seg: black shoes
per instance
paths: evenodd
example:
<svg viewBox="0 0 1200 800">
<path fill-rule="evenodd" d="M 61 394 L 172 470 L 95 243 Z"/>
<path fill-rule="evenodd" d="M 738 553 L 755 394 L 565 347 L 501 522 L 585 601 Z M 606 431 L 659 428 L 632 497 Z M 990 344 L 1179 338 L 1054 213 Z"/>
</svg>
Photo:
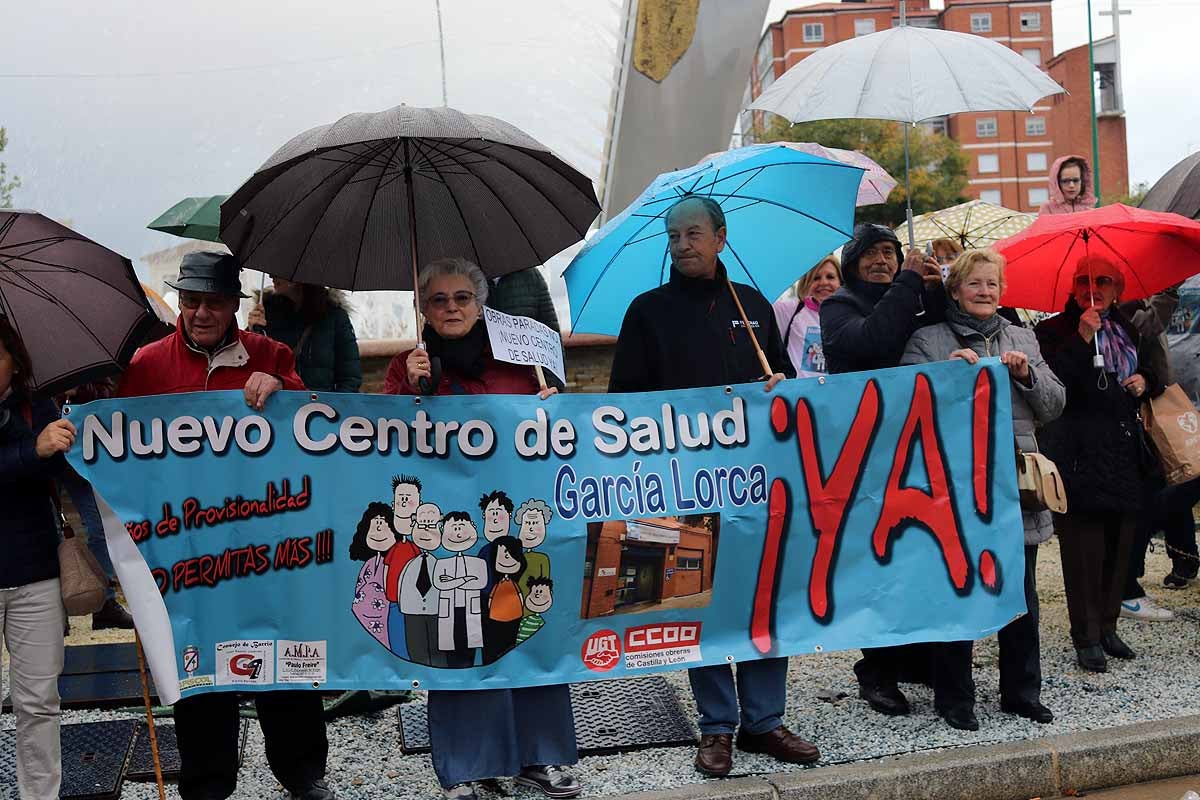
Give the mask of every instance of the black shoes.
<svg viewBox="0 0 1200 800">
<path fill-rule="evenodd" d="M 1188 577 L 1176 572 L 1173 570 L 1163 578 L 1163 586 L 1172 589 L 1181 589 L 1186 588 L 1195 577 L 1195 576 Z"/>
<path fill-rule="evenodd" d="M 290 800 L 336 800 L 336 795 L 329 787 L 326 781 L 318 779 L 299 792 L 289 792 Z"/>
<path fill-rule="evenodd" d="M 1114 632 L 1101 634 L 1100 645 L 1106 655 L 1116 658 L 1125 659 L 1135 659 L 1136 653 Z"/>
<path fill-rule="evenodd" d="M 1103 673 L 1107 671 L 1107 661 L 1104 652 L 1098 644 L 1081 648 L 1076 648 L 1077 654 L 1077 662 L 1079 666 L 1088 671 Z"/>
<path fill-rule="evenodd" d="M 972 709 L 960 707 L 939 712 L 944 721 L 953 728 L 966 731 L 979 731 L 979 723 Z"/>
<path fill-rule="evenodd" d="M 1040 724 L 1047 724 L 1052 722 L 1054 717 L 1051 711 L 1039 702 L 1035 701 L 1020 701 L 1010 702 L 1001 700 L 1001 710 L 1006 713 L 1014 714 Z"/>
<path fill-rule="evenodd" d="M 134 620 L 127 610 L 118 603 L 114 598 L 109 598 L 100 610 L 92 615 L 92 630 L 113 629 L 134 629 Z"/>
<path fill-rule="evenodd" d="M 898 716 L 907 715 L 910 711 L 910 707 L 905 695 L 894 685 L 875 685 L 871 686 L 859 684 L 859 696 L 868 702 L 871 708 L 880 713 L 891 716 Z"/>
</svg>

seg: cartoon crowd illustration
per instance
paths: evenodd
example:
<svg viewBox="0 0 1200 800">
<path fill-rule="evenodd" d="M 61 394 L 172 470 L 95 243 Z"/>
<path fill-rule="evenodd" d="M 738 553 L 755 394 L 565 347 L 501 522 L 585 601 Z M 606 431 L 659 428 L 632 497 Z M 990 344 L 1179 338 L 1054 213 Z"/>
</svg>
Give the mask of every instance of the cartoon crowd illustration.
<svg viewBox="0 0 1200 800">
<path fill-rule="evenodd" d="M 464 668 L 492 663 L 542 629 L 554 599 L 549 556 L 536 550 L 545 540 L 553 512 L 545 501 L 529 498 L 516 507 L 505 491 L 495 490 L 479 498 L 484 543 L 476 550 L 480 532 L 470 511 L 454 510 L 445 512 L 434 502 L 423 502 L 421 481 L 413 475 L 399 475 L 392 479 L 393 503 L 371 502 L 359 521 L 349 552 L 351 559 L 364 562 L 357 579 L 352 611 L 365 630 L 398 657 L 420 664 L 442 668 Z"/>
</svg>

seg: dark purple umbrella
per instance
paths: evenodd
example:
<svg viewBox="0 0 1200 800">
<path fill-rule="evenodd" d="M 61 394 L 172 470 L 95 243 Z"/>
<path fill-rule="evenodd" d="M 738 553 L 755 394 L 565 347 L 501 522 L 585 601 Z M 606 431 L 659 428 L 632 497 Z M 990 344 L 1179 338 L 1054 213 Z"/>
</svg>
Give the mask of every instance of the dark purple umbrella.
<svg viewBox="0 0 1200 800">
<path fill-rule="evenodd" d="M 33 211 L 0 210 L 0 310 L 18 331 L 33 361 L 32 389 L 52 394 L 115 374 L 126 366 L 134 353 L 158 323 L 128 259 Z"/>
</svg>

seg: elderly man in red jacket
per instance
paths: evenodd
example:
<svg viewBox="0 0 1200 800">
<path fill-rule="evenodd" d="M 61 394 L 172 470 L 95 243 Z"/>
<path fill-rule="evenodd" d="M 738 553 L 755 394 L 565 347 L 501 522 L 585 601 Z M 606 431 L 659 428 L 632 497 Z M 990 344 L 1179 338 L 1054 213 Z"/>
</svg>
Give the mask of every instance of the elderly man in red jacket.
<svg viewBox="0 0 1200 800">
<path fill-rule="evenodd" d="M 291 349 L 262 335 L 239 330 L 235 316 L 241 296 L 239 266 L 233 256 L 216 252 L 196 252 L 183 256 L 178 281 L 167 283 L 179 292 L 180 313 L 176 332 L 137 351 L 116 392 L 122 397 L 216 390 L 243 390 L 247 404 L 260 411 L 271 394 L 281 389 L 304 390 Z M 335 796 L 324 781 L 328 745 L 320 695 L 304 691 L 271 691 L 255 693 L 259 722 L 264 735 L 267 760 L 276 777 L 294 800 L 332 800 Z M 175 706 L 176 733 L 181 762 L 179 790 L 182 800 L 223 800 L 234 793 L 237 778 L 240 725 L 237 693 L 219 692 L 182 699 Z"/>
</svg>

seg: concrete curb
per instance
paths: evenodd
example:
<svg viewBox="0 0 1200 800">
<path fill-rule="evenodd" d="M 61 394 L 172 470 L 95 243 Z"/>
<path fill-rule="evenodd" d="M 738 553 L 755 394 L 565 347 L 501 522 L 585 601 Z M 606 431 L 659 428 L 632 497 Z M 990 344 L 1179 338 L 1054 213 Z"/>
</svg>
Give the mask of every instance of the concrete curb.
<svg viewBox="0 0 1200 800">
<path fill-rule="evenodd" d="M 672 789 L 625 795 L 626 800 L 681 800 L 698 797 L 707 800 L 1023 800 L 1060 797 L 1068 792 L 1092 790 L 1200 773 L 1200 715 L 1004 744 L 970 746 L 806 770 L 706 782 Z"/>
</svg>

